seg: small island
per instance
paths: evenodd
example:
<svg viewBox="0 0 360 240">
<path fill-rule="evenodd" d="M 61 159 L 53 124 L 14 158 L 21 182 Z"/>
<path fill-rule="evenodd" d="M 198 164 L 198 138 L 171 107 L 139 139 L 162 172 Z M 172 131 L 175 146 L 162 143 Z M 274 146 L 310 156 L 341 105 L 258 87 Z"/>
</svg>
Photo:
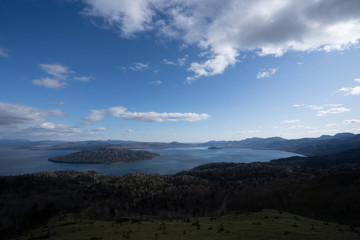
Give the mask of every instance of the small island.
<svg viewBox="0 0 360 240">
<path fill-rule="evenodd" d="M 86 150 L 66 155 L 62 155 L 53 157 L 48 159 L 49 161 L 57 163 L 80 163 L 115 164 L 121 164 L 129 162 L 139 161 L 151 159 L 155 157 L 160 156 L 160 154 L 152 152 L 146 151 L 138 151 L 130 150 L 119 148 L 99 148 L 101 149 L 90 150 Z"/>
<path fill-rule="evenodd" d="M 220 147 L 211 146 L 213 147 L 210 147 L 207 149 L 211 150 L 224 149 Z"/>
</svg>

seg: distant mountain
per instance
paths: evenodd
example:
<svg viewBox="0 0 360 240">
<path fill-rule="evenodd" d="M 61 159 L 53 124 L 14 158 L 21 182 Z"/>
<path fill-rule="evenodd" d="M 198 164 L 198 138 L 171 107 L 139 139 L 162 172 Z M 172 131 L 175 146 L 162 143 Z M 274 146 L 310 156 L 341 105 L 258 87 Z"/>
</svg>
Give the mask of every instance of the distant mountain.
<svg viewBox="0 0 360 240">
<path fill-rule="evenodd" d="M 0 148 L 17 148 L 45 150 L 88 150 L 111 147 L 120 147 L 126 149 L 158 149 L 169 148 L 192 147 L 208 147 L 231 148 L 247 148 L 258 149 L 279 150 L 299 153 L 309 156 L 314 156 L 330 154 L 356 148 L 360 148 L 360 134 L 344 133 L 339 133 L 333 136 L 324 135 L 317 138 L 285 139 L 280 137 L 262 138 L 250 138 L 238 141 L 211 141 L 204 143 L 188 143 L 172 142 L 168 143 L 162 142 L 145 142 L 114 140 L 98 140 L 69 142 L 59 141 L 40 141 L 18 140 L 0 140 Z"/>
<path fill-rule="evenodd" d="M 360 148 L 360 134 L 356 135 L 351 133 L 340 133 L 333 136 L 326 135 L 316 138 L 305 138 L 293 140 L 289 140 L 278 137 L 266 138 L 251 138 L 239 141 L 221 141 L 219 142 L 213 141 L 206 143 L 212 146 L 223 147 L 227 147 L 250 148 L 259 149 L 280 150 L 294 152 L 299 153 L 310 156 L 324 155 L 348 150 L 354 148 Z"/>
<path fill-rule="evenodd" d="M 66 142 L 64 141 L 50 140 L 36 141 L 32 141 L 24 139 L 0 139 L 0 148 L 25 148 L 25 149 L 29 148 L 33 148 L 40 147 L 40 146 L 47 147 L 62 144 Z"/>
<path fill-rule="evenodd" d="M 92 163 L 113 164 L 122 164 L 122 163 L 138 161 L 150 159 L 159 156 L 159 154 L 147 151 L 139 151 L 127 150 L 119 148 L 100 148 L 102 149 L 90 150 L 86 150 L 66 155 L 63 155 L 50 158 L 49 161 L 60 163 Z"/>
</svg>

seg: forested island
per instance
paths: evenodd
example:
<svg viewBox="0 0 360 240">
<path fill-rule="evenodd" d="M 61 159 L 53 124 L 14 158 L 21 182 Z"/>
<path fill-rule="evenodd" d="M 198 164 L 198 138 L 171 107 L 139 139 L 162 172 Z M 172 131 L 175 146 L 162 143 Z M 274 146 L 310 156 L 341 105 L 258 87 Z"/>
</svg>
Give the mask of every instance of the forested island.
<svg viewBox="0 0 360 240">
<path fill-rule="evenodd" d="M 139 161 L 151 159 L 160 155 L 157 153 L 146 151 L 137 151 L 124 149 L 120 148 L 113 147 L 111 148 L 103 148 L 92 150 L 86 150 L 66 155 L 63 155 L 50 158 L 49 161 L 57 163 L 90 163 L 111 164 L 121 164 L 129 162 Z"/>
</svg>

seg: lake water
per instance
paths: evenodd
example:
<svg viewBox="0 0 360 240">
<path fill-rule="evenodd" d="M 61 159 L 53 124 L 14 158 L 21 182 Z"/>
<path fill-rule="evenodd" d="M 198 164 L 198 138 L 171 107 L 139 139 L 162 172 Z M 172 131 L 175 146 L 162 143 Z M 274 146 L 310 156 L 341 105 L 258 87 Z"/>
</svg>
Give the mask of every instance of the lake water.
<svg viewBox="0 0 360 240">
<path fill-rule="evenodd" d="M 295 156 L 303 156 L 298 154 L 289 152 L 270 150 L 260 150 L 233 148 L 210 150 L 205 147 L 197 148 L 176 148 L 149 150 L 160 154 L 160 156 L 149 160 L 128 163 L 120 165 L 92 164 L 79 164 L 55 163 L 48 161 L 48 158 L 59 155 L 69 154 L 76 151 L 66 150 L 38 150 L 16 149 L 0 149 L 0 176 L 16 175 L 46 171 L 72 170 L 79 171 L 84 171 L 93 170 L 105 174 L 119 176 L 131 173 L 149 173 L 172 174 L 204 164 L 218 162 L 226 162 L 247 163 L 256 161 L 261 162 L 268 161 L 274 159 Z"/>
</svg>

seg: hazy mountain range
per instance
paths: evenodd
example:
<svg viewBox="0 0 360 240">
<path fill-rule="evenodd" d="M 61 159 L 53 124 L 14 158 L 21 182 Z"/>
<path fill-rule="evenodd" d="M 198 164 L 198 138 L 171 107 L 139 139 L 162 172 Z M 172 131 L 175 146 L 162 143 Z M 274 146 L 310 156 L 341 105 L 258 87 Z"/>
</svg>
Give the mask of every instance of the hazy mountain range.
<svg viewBox="0 0 360 240">
<path fill-rule="evenodd" d="M 325 135 L 317 138 L 285 139 L 280 137 L 262 138 L 249 138 L 244 140 L 234 141 L 211 141 L 203 143 L 186 143 L 172 142 L 168 143 L 162 142 L 145 142 L 114 140 L 105 140 L 78 141 L 72 142 L 48 140 L 42 141 L 31 141 L 22 139 L 18 140 L 0 140 L 0 148 L 17 148 L 47 150 L 53 149 L 62 150 L 85 150 L 116 146 L 118 147 L 136 149 L 154 149 L 167 148 L 190 147 L 212 147 L 210 146 L 225 148 L 248 148 L 257 149 L 280 150 L 300 153 L 309 156 L 315 156 L 334 153 L 360 147 L 360 134 L 344 133 L 339 133 L 333 136 Z"/>
</svg>

